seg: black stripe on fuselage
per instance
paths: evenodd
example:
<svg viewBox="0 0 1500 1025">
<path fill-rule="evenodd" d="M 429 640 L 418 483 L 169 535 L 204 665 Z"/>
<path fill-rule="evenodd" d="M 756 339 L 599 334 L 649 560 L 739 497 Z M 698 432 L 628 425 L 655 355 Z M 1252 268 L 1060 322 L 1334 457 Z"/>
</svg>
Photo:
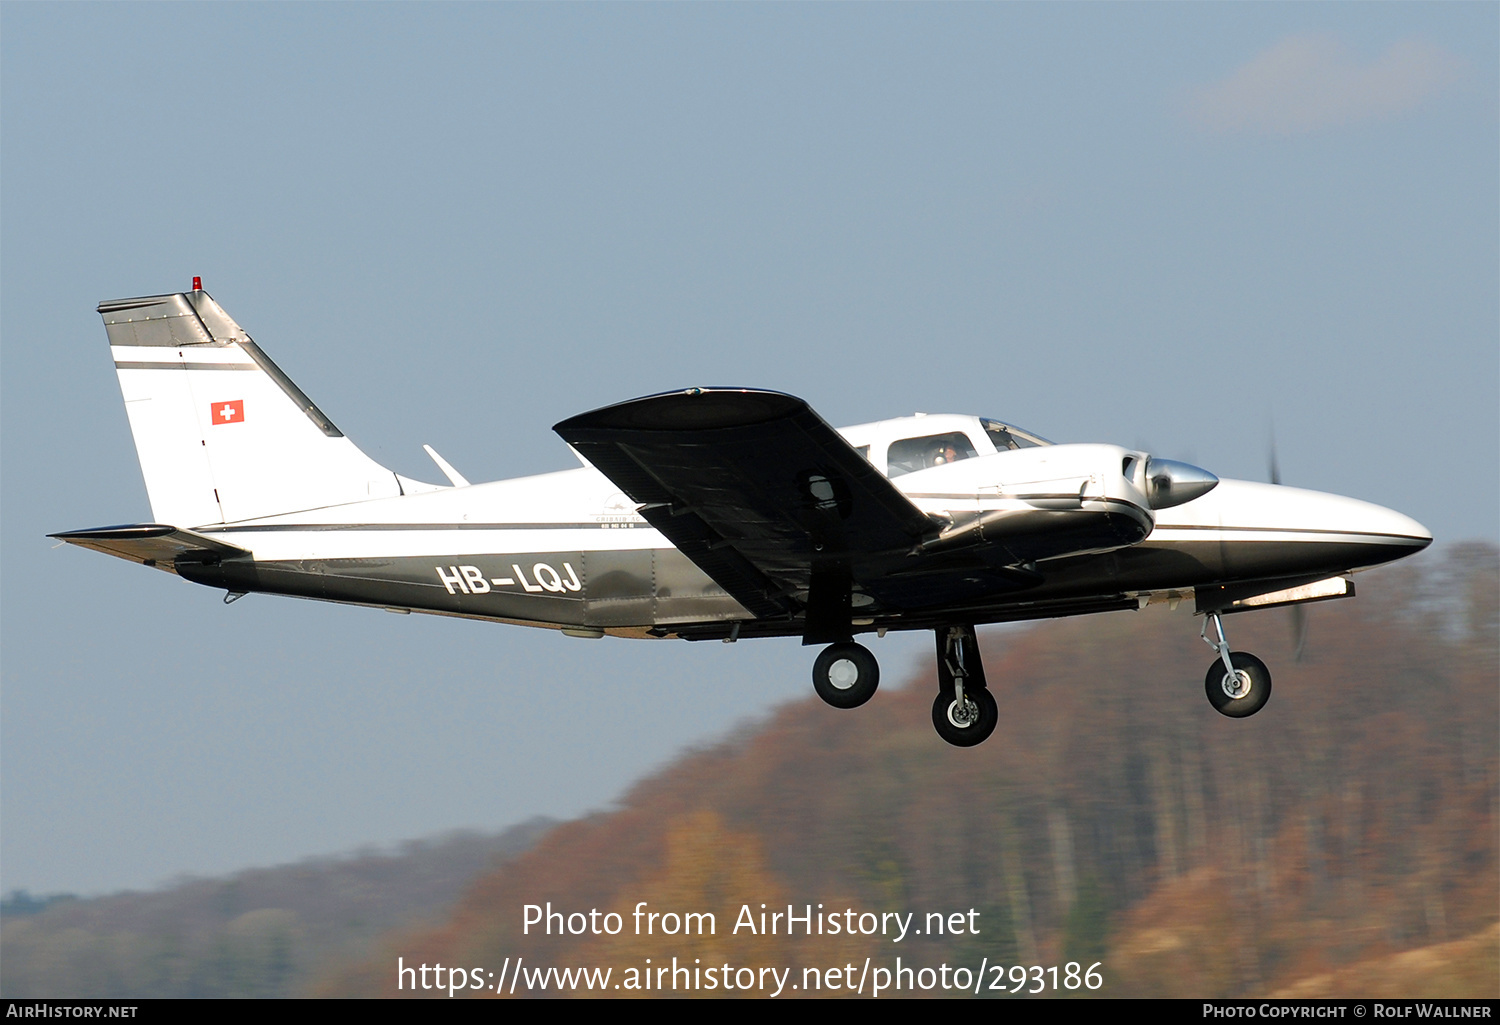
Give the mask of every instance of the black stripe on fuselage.
<svg viewBox="0 0 1500 1025">
<path fill-rule="evenodd" d="M 1163 524 L 1157 528 L 1163 531 L 1181 530 L 1198 531 L 1217 531 L 1229 533 L 1274 533 L 1320 535 L 1386 539 L 1392 542 L 1410 542 L 1424 547 L 1431 543 L 1431 538 L 1412 535 L 1400 535 L 1376 531 L 1357 531 L 1322 528 L 1292 527 L 1221 526 L 1196 524 Z"/>
<path fill-rule="evenodd" d="M 451 521 L 422 523 L 327 523 L 203 526 L 192 528 L 201 533 L 310 532 L 345 531 L 349 532 L 480 530 L 484 531 L 537 530 L 654 529 L 646 522 L 560 522 L 476 523 Z M 1271 533 L 1317 535 L 1321 540 L 1290 543 L 1341 543 L 1321 538 L 1382 539 L 1387 543 L 1425 547 L 1431 542 L 1430 538 L 1381 532 L 1279 527 L 1228 527 L 1197 525 L 1163 525 L 1160 530 L 1215 531 L 1225 533 Z"/>
<path fill-rule="evenodd" d="M 171 362 L 137 361 L 116 361 L 115 365 L 117 369 L 140 370 L 174 370 L 178 369 L 202 371 L 258 371 L 260 368 L 254 364 L 231 363 Z"/>
<path fill-rule="evenodd" d="M 427 531 L 472 530 L 498 531 L 513 530 L 631 529 L 653 529 L 646 522 L 495 523 L 439 522 L 435 523 L 332 523 L 213 526 L 194 528 L 204 533 L 303 532 L 350 531 L 354 532 L 375 531 Z"/>
</svg>

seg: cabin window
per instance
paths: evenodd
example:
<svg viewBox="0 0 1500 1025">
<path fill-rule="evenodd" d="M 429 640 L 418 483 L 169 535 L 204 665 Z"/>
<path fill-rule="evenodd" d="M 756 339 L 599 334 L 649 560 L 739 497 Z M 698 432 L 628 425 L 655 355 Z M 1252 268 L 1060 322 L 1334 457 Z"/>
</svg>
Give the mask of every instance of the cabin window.
<svg viewBox="0 0 1500 1025">
<path fill-rule="evenodd" d="M 893 442 L 888 448 L 888 476 L 893 478 L 908 473 L 973 457 L 977 454 L 968 437 L 962 431 L 944 434 L 905 439 Z"/>
<path fill-rule="evenodd" d="M 1047 445 L 1051 442 L 1010 425 L 997 421 L 985 419 L 980 421 L 986 433 L 998 452 Z"/>
</svg>

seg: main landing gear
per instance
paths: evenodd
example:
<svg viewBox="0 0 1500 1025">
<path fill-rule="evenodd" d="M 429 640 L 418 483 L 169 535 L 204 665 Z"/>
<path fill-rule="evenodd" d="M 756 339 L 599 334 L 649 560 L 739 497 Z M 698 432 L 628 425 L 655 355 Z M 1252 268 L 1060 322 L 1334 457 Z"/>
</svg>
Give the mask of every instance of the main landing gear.
<svg viewBox="0 0 1500 1025">
<path fill-rule="evenodd" d="M 1205 690 L 1209 701 L 1217 711 L 1226 716 L 1240 718 L 1256 714 L 1267 702 L 1271 692 L 1271 677 L 1265 664 L 1254 655 L 1244 652 L 1230 652 L 1219 612 L 1207 612 L 1200 635 L 1206 644 L 1217 650 L 1219 657 L 1208 669 L 1205 681 Z M 1210 624 L 1214 629 L 1218 640 L 1211 639 L 1208 634 Z"/>
<path fill-rule="evenodd" d="M 998 723 L 997 703 L 988 690 L 973 626 L 952 626 L 936 630 L 939 691 L 932 708 L 933 723 L 940 737 L 954 746 L 973 747 L 988 738 Z M 855 708 L 871 699 L 879 684 L 878 662 L 866 648 L 856 643 L 845 642 L 828 645 L 814 662 L 813 675 L 814 690 L 827 703 L 838 708 Z"/>
<path fill-rule="evenodd" d="M 815 662 L 813 670 L 813 684 L 818 696 L 833 707 L 847 709 L 857 707 L 865 703 L 874 695 L 879 683 L 879 671 L 878 662 L 868 649 L 856 643 L 848 642 L 832 644 L 822 652 Z"/>
<path fill-rule="evenodd" d="M 998 723 L 998 709 L 994 698 L 987 688 L 977 641 L 973 626 L 954 626 L 935 630 L 936 637 L 939 692 L 931 709 L 934 727 L 941 738 L 953 746 L 970 747 L 979 744 L 990 736 Z"/>
</svg>

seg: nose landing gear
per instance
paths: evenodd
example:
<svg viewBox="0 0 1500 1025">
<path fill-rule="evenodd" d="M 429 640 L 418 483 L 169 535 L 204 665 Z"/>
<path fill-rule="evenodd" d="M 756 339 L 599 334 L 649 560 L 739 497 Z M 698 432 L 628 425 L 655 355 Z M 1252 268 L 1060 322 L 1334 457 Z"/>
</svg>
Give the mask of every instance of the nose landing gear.
<svg viewBox="0 0 1500 1025">
<path fill-rule="evenodd" d="M 1254 655 L 1244 652 L 1230 652 L 1219 612 L 1207 612 L 1200 636 L 1206 644 L 1218 651 L 1219 658 L 1209 666 L 1205 681 L 1205 690 L 1209 701 L 1218 712 L 1229 717 L 1241 718 L 1256 714 L 1267 702 L 1271 692 L 1271 676 L 1265 664 Z M 1217 642 L 1207 635 L 1210 624 L 1215 628 Z"/>
</svg>

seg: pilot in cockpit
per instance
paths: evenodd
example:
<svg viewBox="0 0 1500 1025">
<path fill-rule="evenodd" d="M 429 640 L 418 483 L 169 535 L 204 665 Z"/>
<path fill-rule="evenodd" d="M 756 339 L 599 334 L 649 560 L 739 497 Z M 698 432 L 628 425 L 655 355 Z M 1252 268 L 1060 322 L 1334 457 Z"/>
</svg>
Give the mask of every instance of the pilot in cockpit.
<svg viewBox="0 0 1500 1025">
<path fill-rule="evenodd" d="M 957 461 L 961 457 L 952 441 L 948 440 L 937 445 L 930 455 L 927 466 L 947 465 Z"/>
</svg>

